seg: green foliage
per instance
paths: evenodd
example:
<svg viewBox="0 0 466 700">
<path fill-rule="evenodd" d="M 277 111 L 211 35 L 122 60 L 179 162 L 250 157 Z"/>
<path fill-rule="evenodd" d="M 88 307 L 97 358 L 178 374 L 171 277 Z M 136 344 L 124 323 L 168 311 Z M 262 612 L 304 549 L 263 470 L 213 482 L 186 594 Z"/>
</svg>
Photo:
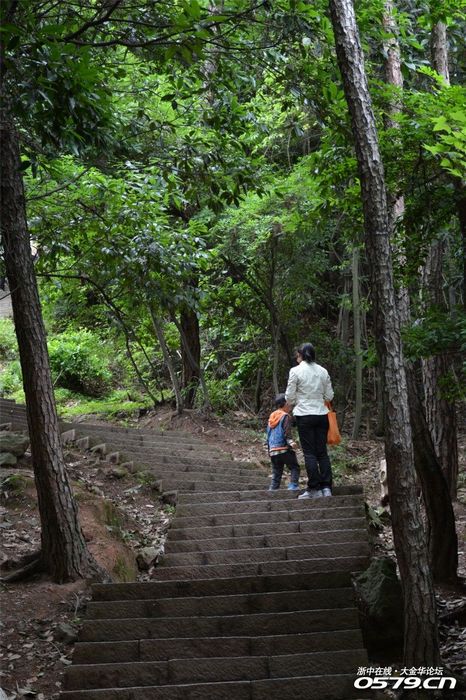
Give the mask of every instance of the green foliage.
<svg viewBox="0 0 466 700">
<path fill-rule="evenodd" d="M 13 320 L 8 318 L 0 319 L 0 396 L 16 396 L 22 399 L 22 377 L 20 363 L 18 359 L 18 348 Z"/>
<path fill-rule="evenodd" d="M 8 318 L 0 319 L 0 362 L 3 362 L 15 359 L 18 355 L 18 349 L 14 325 L 13 320 Z"/>
<path fill-rule="evenodd" d="M 23 395 L 22 384 L 22 377 L 21 368 L 19 360 L 12 360 L 7 363 L 2 363 L 2 367 L 0 367 L 0 395 L 21 400 Z"/>
<path fill-rule="evenodd" d="M 65 419 L 85 414 L 97 414 L 111 418 L 135 415 L 140 409 L 149 407 L 151 404 L 149 397 L 136 395 L 130 399 L 127 390 L 117 390 L 113 391 L 104 398 L 98 398 L 91 400 L 87 397 L 65 389 L 56 388 L 55 393 L 57 406 L 60 416 Z"/>
<path fill-rule="evenodd" d="M 417 321 L 411 326 L 405 329 L 404 338 L 407 357 L 414 359 L 425 358 L 444 353 L 456 353 L 460 355 L 466 351 L 466 315 L 463 309 L 457 308 L 451 313 L 435 307 L 430 309 L 423 318 Z"/>
<path fill-rule="evenodd" d="M 102 343 L 100 338 L 87 329 L 68 331 L 51 338 L 48 344 L 49 350 L 50 363 L 55 384 L 70 390 L 91 396 L 101 396 L 108 391 L 112 377 L 109 367 L 109 352 Z"/>
<path fill-rule="evenodd" d="M 193 309 L 199 321 L 202 359 L 213 405 L 219 411 L 251 406 L 258 370 L 262 370 L 264 395 L 271 391 L 273 362 L 277 360 L 278 383 L 284 385 L 295 345 L 309 338 L 316 345 L 319 361 L 328 366 L 343 401 L 352 391 L 337 373 L 353 366 L 351 280 L 348 273 L 353 247 L 361 245 L 363 228 L 359 181 L 347 107 L 337 66 L 327 3 L 282 0 L 261 7 L 244 0 L 226 0 L 218 16 L 197 0 L 170 4 L 150 3 L 136 9 L 130 4 L 60 3 L 45 0 L 39 13 L 34 3 L 13 3 L 17 13 L 2 29 L 6 50 L 6 88 L 21 135 L 30 231 L 41 252 L 35 266 L 41 281 L 41 297 L 50 334 L 50 353 L 59 402 L 69 414 L 81 411 L 114 413 L 141 405 L 119 392 L 85 405 L 81 393 L 99 397 L 118 385 L 148 389 L 153 397 L 171 398 L 170 381 L 152 321 L 158 319 L 177 373 L 182 374 L 181 344 L 177 324 L 184 309 Z M 405 197 L 405 216 L 394 233 L 398 280 L 409 287 L 415 300 L 420 291 L 419 269 L 433 240 L 444 237 L 451 252 L 445 274 L 455 297 L 461 299 L 460 233 L 454 214 L 460 198 L 466 155 L 463 88 L 456 83 L 449 87 L 429 66 L 430 28 L 440 19 L 448 25 L 453 84 L 462 78 L 460 43 L 465 1 L 395 9 L 404 78 L 404 91 L 386 85 L 381 78 L 389 33 L 383 28 L 383 1 L 363 0 L 356 5 L 389 190 Z M 360 287 L 362 296 L 364 367 L 376 366 L 367 267 L 362 250 Z M 407 334 L 408 352 L 418 357 L 424 347 L 449 347 L 448 330 L 428 318 L 425 326 Z M 8 366 L 2 380 L 8 392 L 21 390 L 17 364 Z M 15 354 L 9 329 L 0 349 L 10 361 Z M 400 104 L 400 115 L 393 117 L 393 102 Z M 388 113 L 397 125 L 386 127 Z"/>
<path fill-rule="evenodd" d="M 241 388 L 237 382 L 232 381 L 229 379 L 219 379 L 209 378 L 207 382 L 209 395 L 213 410 L 217 413 L 222 414 L 238 409 L 241 393 Z"/>
</svg>

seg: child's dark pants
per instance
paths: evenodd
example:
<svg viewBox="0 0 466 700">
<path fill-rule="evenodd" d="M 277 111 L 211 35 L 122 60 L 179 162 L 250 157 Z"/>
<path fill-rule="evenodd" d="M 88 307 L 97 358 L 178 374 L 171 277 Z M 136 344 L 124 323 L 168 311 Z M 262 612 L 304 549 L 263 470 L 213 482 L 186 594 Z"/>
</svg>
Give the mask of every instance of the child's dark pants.
<svg viewBox="0 0 466 700">
<path fill-rule="evenodd" d="M 290 483 L 298 485 L 300 469 L 297 459 L 296 454 L 293 449 L 288 449 L 288 451 L 280 454 L 271 456 L 272 470 L 272 478 L 271 489 L 279 489 L 283 473 L 284 466 L 288 466 L 290 469 Z"/>
</svg>

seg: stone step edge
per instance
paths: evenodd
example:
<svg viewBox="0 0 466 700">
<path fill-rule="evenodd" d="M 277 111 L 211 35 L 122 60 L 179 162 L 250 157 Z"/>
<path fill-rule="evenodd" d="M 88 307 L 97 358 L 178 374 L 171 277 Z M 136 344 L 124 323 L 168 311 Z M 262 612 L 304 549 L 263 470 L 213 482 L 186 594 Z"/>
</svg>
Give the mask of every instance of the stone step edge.
<svg viewBox="0 0 466 700">
<path fill-rule="evenodd" d="M 231 523 L 227 520 L 233 517 L 244 515 L 253 515 L 256 513 L 233 513 L 217 513 L 194 516 L 182 515 L 177 517 L 176 512 L 169 529 L 174 530 L 181 529 L 192 526 L 201 527 L 215 527 L 232 524 L 240 525 L 265 524 L 269 521 L 243 522 L 240 521 Z M 282 514 L 288 514 L 298 515 L 302 512 L 316 511 L 320 508 L 325 509 L 326 513 L 331 511 L 337 520 L 348 518 L 364 517 L 365 514 L 363 504 L 358 505 L 342 506 L 325 505 L 321 506 L 308 506 L 304 504 L 300 508 L 279 510 L 270 510 L 258 511 L 257 516 L 274 514 L 277 518 Z M 209 524 L 199 525 L 191 521 L 196 520 L 200 521 L 209 519 L 224 518 L 225 520 Z M 305 520 L 312 520 L 319 521 L 332 519 L 324 516 L 325 517 L 305 518 Z M 347 511 L 361 511 L 351 515 Z M 296 521 L 299 519 L 295 517 L 291 521 Z M 279 522 L 287 522 L 287 520 L 283 520 Z"/>
<path fill-rule="evenodd" d="M 221 697 L 212 693 L 218 690 L 222 692 L 221 698 L 229 698 L 229 700 L 235 700 L 235 696 L 230 691 L 246 690 L 247 695 L 236 696 L 240 700 L 256 700 L 255 689 L 265 689 L 266 695 L 260 694 L 261 699 L 267 697 L 267 689 L 276 687 L 284 689 L 280 696 L 283 700 L 287 697 L 283 693 L 285 689 L 284 684 L 290 688 L 292 684 L 307 685 L 312 689 L 312 684 L 320 681 L 327 685 L 330 679 L 333 686 L 347 682 L 351 687 L 355 679 L 355 674 L 332 674 L 331 677 L 324 675 L 287 677 L 268 679 L 236 681 L 226 681 L 206 683 L 186 683 L 167 686 L 134 686 L 130 688 L 115 688 L 68 691 L 62 691 L 59 699 L 66 700 L 105 700 L 128 700 L 143 699 L 154 690 L 158 695 L 163 688 L 178 689 L 183 693 L 177 697 L 187 699 L 192 697 L 191 692 L 197 692 L 197 698 Z M 361 697 L 361 691 L 356 691 L 349 696 L 345 697 L 345 700 L 352 700 Z M 302 700 L 303 695 L 295 696 L 298 700 Z M 327 694 L 325 698 L 329 700 L 331 696 Z M 306 696 L 306 700 L 312 700 L 310 696 Z M 335 695 L 332 700 L 338 700 Z M 203 693 L 202 697 L 199 692 Z"/>
<path fill-rule="evenodd" d="M 92 584 L 92 589 L 93 601 L 98 593 L 102 591 L 112 589 L 116 593 L 126 589 L 135 590 L 145 588 L 153 589 L 164 587 L 179 587 L 182 589 L 190 588 L 195 583 L 212 587 L 216 586 L 220 587 L 231 582 L 231 577 L 220 578 L 220 577 L 216 579 L 207 578 L 189 579 L 181 579 L 169 581 L 153 580 L 142 582 L 113 583 L 109 584 L 96 583 Z M 258 578 L 269 579 L 269 584 L 279 584 L 290 578 L 297 579 L 305 577 L 310 580 L 315 579 L 319 580 L 326 577 L 334 581 L 339 578 L 345 581 L 351 581 L 350 574 L 347 569 L 331 570 L 311 573 L 291 572 L 287 574 L 266 574 Z M 254 583 L 258 577 L 254 575 L 243 575 L 235 577 L 235 581 L 239 583 L 244 582 Z M 134 598 L 112 598 L 112 600 L 131 600 Z M 180 596 L 169 596 L 172 597 L 185 597 L 182 592 Z M 105 598 L 97 598 L 103 601 L 108 600 Z M 336 587 L 347 587 L 346 585 Z M 203 596 L 207 595 L 203 592 Z M 283 590 L 279 588 L 276 590 Z"/>
<path fill-rule="evenodd" d="M 201 595 L 195 596 L 185 596 L 181 598 L 184 601 L 199 601 L 208 598 L 209 602 L 221 599 L 239 598 L 264 596 L 273 596 L 279 594 L 288 594 L 309 593 L 315 594 L 338 591 L 348 593 L 350 599 L 354 597 L 354 589 L 349 586 L 339 586 L 332 588 L 320 588 L 310 589 L 306 588 L 296 589 L 285 589 L 278 591 L 268 591 L 254 592 L 223 594 L 208 596 Z M 138 604 L 143 603 L 145 604 L 156 603 L 162 600 L 164 605 L 176 601 L 180 600 L 180 597 L 173 596 L 159 599 L 135 598 L 128 600 L 119 601 L 114 599 L 108 600 L 90 601 L 89 606 L 99 606 L 103 604 L 110 606 L 116 603 Z M 101 619 L 128 619 L 126 618 L 98 618 Z M 169 615 L 170 619 L 176 616 Z M 293 612 L 293 610 L 288 610 L 285 612 Z M 86 620 L 94 619 L 96 618 L 86 618 Z M 295 612 L 299 612 L 298 608 Z"/>
<path fill-rule="evenodd" d="M 226 644 L 232 641 L 244 642 L 248 646 L 249 656 L 261 655 L 255 654 L 253 642 L 259 640 L 259 643 L 275 645 L 275 651 L 279 643 L 288 639 L 302 638 L 317 639 L 323 641 L 327 638 L 357 636 L 362 644 L 362 636 L 360 626 L 352 629 L 343 630 L 268 635 L 262 637 L 248 636 L 209 637 L 197 638 L 176 637 L 157 639 L 143 639 L 137 638 L 120 641 L 76 641 L 74 655 L 78 655 L 87 648 L 91 649 L 96 659 L 99 650 L 112 649 L 119 646 L 123 648 L 133 647 L 139 655 L 141 642 L 147 646 L 154 642 L 168 646 L 178 643 L 185 646 L 199 643 L 210 644 L 217 649 L 223 640 Z M 174 656 L 169 658 L 179 659 L 211 658 L 209 656 L 194 656 Z M 281 656 L 290 653 L 277 651 L 276 655 Z M 328 652 L 341 650 L 343 649 L 323 649 Z M 102 660 L 98 663 L 106 663 Z M 131 659 L 137 661 L 142 659 Z M 107 662 L 114 663 L 114 661 Z"/>
<path fill-rule="evenodd" d="M 225 551 L 234 551 L 246 549 L 260 549 L 275 548 L 275 546 L 259 543 L 270 537 L 279 538 L 280 536 L 284 538 L 295 539 L 297 534 L 301 537 L 310 537 L 318 533 L 319 536 L 324 538 L 330 534 L 337 535 L 340 533 L 353 533 L 364 534 L 367 538 L 367 527 L 354 528 L 335 530 L 320 530 L 315 533 L 311 532 L 307 533 L 291 533 L 276 534 L 248 535 L 237 537 L 222 537 L 209 539 L 193 540 L 175 540 L 171 541 L 167 539 L 164 550 L 164 554 L 173 554 L 206 553 Z M 199 545 L 209 542 L 217 543 L 221 545 L 223 541 L 234 540 L 239 542 L 249 540 L 256 540 L 258 546 L 244 547 L 238 547 L 231 549 L 223 547 L 208 549 L 183 549 L 172 551 L 166 547 L 177 546 L 181 544 L 188 545 Z M 340 542 L 330 542 L 327 544 L 354 544 L 362 541 L 359 539 L 345 539 Z"/>
<path fill-rule="evenodd" d="M 191 660 L 193 665 L 201 663 L 216 666 L 216 675 L 223 675 L 228 669 L 245 663 L 253 666 L 247 672 L 250 681 L 261 680 L 272 680 L 296 676 L 286 676 L 287 670 L 279 667 L 293 660 L 295 665 L 300 663 L 304 665 L 312 660 L 314 662 L 321 660 L 323 664 L 331 655 L 333 664 L 339 659 L 346 662 L 355 661 L 355 671 L 362 661 L 367 660 L 367 651 L 362 647 L 347 649 L 293 654 L 221 657 L 200 657 Z M 159 687 L 178 685 L 185 683 L 185 679 L 174 678 L 170 680 L 171 673 L 176 673 L 178 668 L 186 666 L 186 659 L 172 659 L 164 661 L 121 662 L 117 663 L 74 664 L 65 672 L 65 686 L 69 685 L 70 675 L 74 676 L 74 683 L 78 686 L 80 674 L 85 676 L 88 672 L 97 672 L 101 669 L 106 670 L 113 665 L 116 673 L 124 675 L 130 668 L 133 672 L 139 669 L 165 669 L 168 677 L 161 682 Z M 274 673 L 273 662 L 278 659 L 279 668 Z M 211 679 L 211 682 L 230 681 L 221 678 Z M 309 675 L 320 675 L 321 668 L 317 673 Z M 193 668 L 192 674 L 196 675 Z M 255 676 L 256 672 L 259 676 Z"/>
</svg>

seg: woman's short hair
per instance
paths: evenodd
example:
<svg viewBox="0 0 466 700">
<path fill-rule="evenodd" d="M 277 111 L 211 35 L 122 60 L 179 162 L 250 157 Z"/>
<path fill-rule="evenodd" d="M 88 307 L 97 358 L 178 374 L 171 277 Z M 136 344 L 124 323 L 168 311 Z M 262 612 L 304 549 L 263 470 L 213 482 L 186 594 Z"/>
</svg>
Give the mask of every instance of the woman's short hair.
<svg viewBox="0 0 466 700">
<path fill-rule="evenodd" d="M 309 363 L 315 362 L 315 349 L 311 343 L 304 343 L 298 348 L 298 352 L 301 356 L 303 360 Z"/>
</svg>

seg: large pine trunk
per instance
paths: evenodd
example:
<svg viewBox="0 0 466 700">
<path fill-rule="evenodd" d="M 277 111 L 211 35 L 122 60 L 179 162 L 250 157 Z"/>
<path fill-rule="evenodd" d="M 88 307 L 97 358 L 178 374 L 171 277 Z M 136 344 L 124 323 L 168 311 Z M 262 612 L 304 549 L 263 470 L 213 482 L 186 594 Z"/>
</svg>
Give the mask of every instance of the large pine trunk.
<svg viewBox="0 0 466 700">
<path fill-rule="evenodd" d="M 1 229 L 4 249 L 6 272 L 11 292 L 13 311 L 25 392 L 31 449 L 41 522 L 41 555 L 43 568 L 59 583 L 77 578 L 102 576 L 102 572 L 89 554 L 78 520 L 77 509 L 66 474 L 49 365 L 45 330 L 43 322 L 27 227 L 19 147 L 18 133 L 4 103 L 1 113 L 0 152 L 2 214 Z"/>
<path fill-rule="evenodd" d="M 438 582 L 451 582 L 456 580 L 458 562 L 457 539 L 454 513 L 448 488 L 436 452 L 427 423 L 424 408 L 420 399 L 413 365 L 409 363 L 406 367 L 410 416 L 413 440 L 414 462 L 421 486 L 428 522 L 427 534 L 430 559 L 434 580 Z M 384 0 L 384 28 L 389 36 L 384 45 L 386 55 L 385 72 L 387 83 L 399 89 L 398 96 L 391 100 L 386 120 L 388 128 L 399 129 L 399 123 L 395 118 L 402 108 L 401 91 L 403 87 L 400 50 L 396 37 L 397 31 L 392 0 Z M 406 325 L 410 323 L 410 300 L 407 288 L 402 285 L 398 289 L 397 298 L 401 324 Z M 396 226 L 403 223 L 405 209 L 404 197 L 402 194 L 390 198 L 390 212 L 392 225 Z M 399 264 L 403 266 L 405 259 L 403 251 L 397 250 Z"/>
<path fill-rule="evenodd" d="M 416 495 L 416 482 L 412 446 L 406 379 L 394 284 L 389 235 L 390 231 L 384 173 L 379 149 L 377 132 L 367 82 L 362 51 L 353 6 L 351 0 L 330 0 L 330 6 L 338 60 L 351 119 L 361 182 L 365 229 L 365 243 L 371 270 L 371 284 L 374 304 L 377 348 L 382 371 L 385 421 L 385 446 L 394 538 L 404 597 L 405 636 L 404 661 L 407 665 L 437 665 L 440 659 L 434 591 L 428 560 L 427 545 Z"/>
<path fill-rule="evenodd" d="M 458 465 L 457 424 L 455 403 L 442 395 L 442 386 L 448 374 L 450 362 L 447 356 L 442 353 L 423 360 L 424 397 L 427 421 L 435 451 L 447 483 L 451 498 L 455 500 L 457 493 Z M 426 307 L 432 305 L 438 308 L 447 308 L 443 296 L 443 273 L 445 254 L 445 244 L 441 239 L 431 243 L 422 275 L 423 296 Z M 433 26 L 431 40 L 431 58 L 433 67 L 449 85 L 448 50 L 446 25 L 441 21 Z"/>
<path fill-rule="evenodd" d="M 443 396 L 442 386 L 447 378 L 450 367 L 449 358 L 442 353 L 425 358 L 422 362 L 425 408 L 427 421 L 435 451 L 447 483 L 451 498 L 455 499 L 457 494 L 458 464 L 457 426 L 456 410 L 454 402 Z M 422 279 L 423 297 L 426 306 L 444 307 L 443 290 L 443 271 L 444 245 L 442 241 L 437 241 L 431 244 L 423 271 Z"/>
</svg>

